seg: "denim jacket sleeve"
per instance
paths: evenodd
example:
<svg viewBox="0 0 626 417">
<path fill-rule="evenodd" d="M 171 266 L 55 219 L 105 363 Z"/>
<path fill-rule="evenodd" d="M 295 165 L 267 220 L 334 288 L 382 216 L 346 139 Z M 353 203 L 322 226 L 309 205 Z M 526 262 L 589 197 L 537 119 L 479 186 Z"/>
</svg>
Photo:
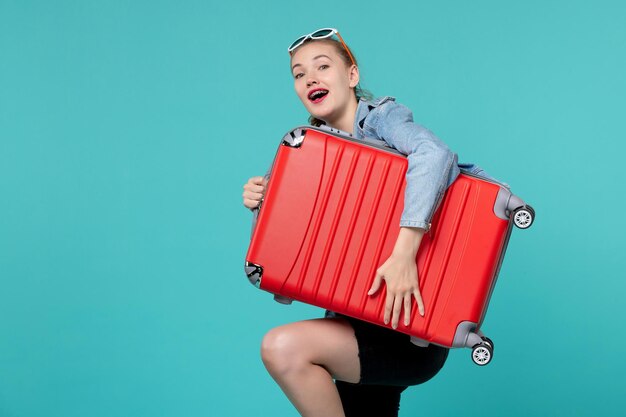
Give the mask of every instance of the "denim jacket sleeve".
<svg viewBox="0 0 626 417">
<path fill-rule="evenodd" d="M 392 99 L 383 102 L 380 106 L 368 114 L 364 122 L 366 129 L 371 132 L 408 157 L 408 164 L 403 212 L 401 217 L 400 226 L 418 227 L 429 230 L 432 217 L 447 188 L 458 177 L 457 155 L 449 150 L 447 146 L 431 132 L 422 126 L 414 123 L 412 113 L 407 107 L 397 103 Z"/>
</svg>

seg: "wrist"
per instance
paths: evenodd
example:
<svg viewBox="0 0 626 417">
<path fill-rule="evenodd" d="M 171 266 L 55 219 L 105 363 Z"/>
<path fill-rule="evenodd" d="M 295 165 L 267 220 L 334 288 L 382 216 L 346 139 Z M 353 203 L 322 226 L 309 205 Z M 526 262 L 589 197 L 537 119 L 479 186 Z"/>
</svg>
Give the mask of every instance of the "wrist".
<svg viewBox="0 0 626 417">
<path fill-rule="evenodd" d="M 419 248 L 423 236 L 425 232 L 424 229 L 413 227 L 404 227 L 403 225 L 400 229 L 393 251 L 393 255 L 400 256 L 410 256 L 415 257 Z"/>
</svg>

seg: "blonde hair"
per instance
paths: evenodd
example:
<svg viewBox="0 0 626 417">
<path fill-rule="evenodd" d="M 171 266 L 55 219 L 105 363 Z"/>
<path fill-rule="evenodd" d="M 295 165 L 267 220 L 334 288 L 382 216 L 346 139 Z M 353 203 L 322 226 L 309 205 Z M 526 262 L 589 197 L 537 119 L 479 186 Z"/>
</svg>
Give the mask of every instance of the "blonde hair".
<svg viewBox="0 0 626 417">
<path fill-rule="evenodd" d="M 351 67 L 354 58 L 354 65 L 359 66 L 352 50 L 347 51 L 348 45 L 344 46 L 341 42 L 331 38 L 317 39 L 312 39 L 310 38 L 305 40 L 303 44 L 314 42 L 323 42 L 332 45 L 346 66 Z M 362 88 L 359 83 L 354 89 L 356 101 L 361 99 L 370 100 L 373 98 L 372 93 L 367 90 Z M 310 125 L 315 126 L 320 126 L 325 124 L 324 120 L 318 119 L 311 115 L 308 120 Z M 350 56 L 351 53 L 352 58 Z"/>
</svg>

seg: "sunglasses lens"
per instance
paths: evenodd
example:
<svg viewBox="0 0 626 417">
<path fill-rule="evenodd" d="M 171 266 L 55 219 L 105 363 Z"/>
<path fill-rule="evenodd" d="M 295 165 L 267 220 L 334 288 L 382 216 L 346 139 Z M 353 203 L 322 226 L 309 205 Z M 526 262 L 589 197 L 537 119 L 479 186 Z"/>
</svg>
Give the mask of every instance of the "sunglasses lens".
<svg viewBox="0 0 626 417">
<path fill-rule="evenodd" d="M 323 38 L 331 36 L 334 32 L 333 30 L 329 29 L 321 29 L 311 34 L 311 38 L 316 39 Z"/>
<path fill-rule="evenodd" d="M 298 47 L 306 38 L 306 36 L 302 36 L 297 39 L 289 46 L 288 51 L 291 51 Z"/>
</svg>

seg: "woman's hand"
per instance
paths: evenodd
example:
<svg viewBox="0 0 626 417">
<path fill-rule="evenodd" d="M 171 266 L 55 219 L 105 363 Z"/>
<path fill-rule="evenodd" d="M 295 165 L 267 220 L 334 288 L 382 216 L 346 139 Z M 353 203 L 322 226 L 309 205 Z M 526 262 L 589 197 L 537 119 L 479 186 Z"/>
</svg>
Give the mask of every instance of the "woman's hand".
<svg viewBox="0 0 626 417">
<path fill-rule="evenodd" d="M 251 177 L 248 181 L 243 187 L 244 188 L 243 197 L 243 202 L 244 206 L 250 209 L 253 209 L 259 206 L 260 203 L 263 199 L 265 194 L 267 182 L 264 177 L 260 176 Z"/>
<path fill-rule="evenodd" d="M 412 296 L 416 299 L 417 304 L 420 315 L 424 316 L 424 304 L 420 293 L 416 260 L 416 255 L 424 230 L 415 228 L 402 227 L 399 234 L 394 250 L 384 264 L 377 269 L 374 281 L 368 295 L 376 294 L 384 280 L 387 287 L 384 317 L 385 324 L 389 323 L 390 317 L 393 329 L 397 328 L 402 309 L 404 309 L 404 323 L 406 327 L 410 324 Z"/>
</svg>

